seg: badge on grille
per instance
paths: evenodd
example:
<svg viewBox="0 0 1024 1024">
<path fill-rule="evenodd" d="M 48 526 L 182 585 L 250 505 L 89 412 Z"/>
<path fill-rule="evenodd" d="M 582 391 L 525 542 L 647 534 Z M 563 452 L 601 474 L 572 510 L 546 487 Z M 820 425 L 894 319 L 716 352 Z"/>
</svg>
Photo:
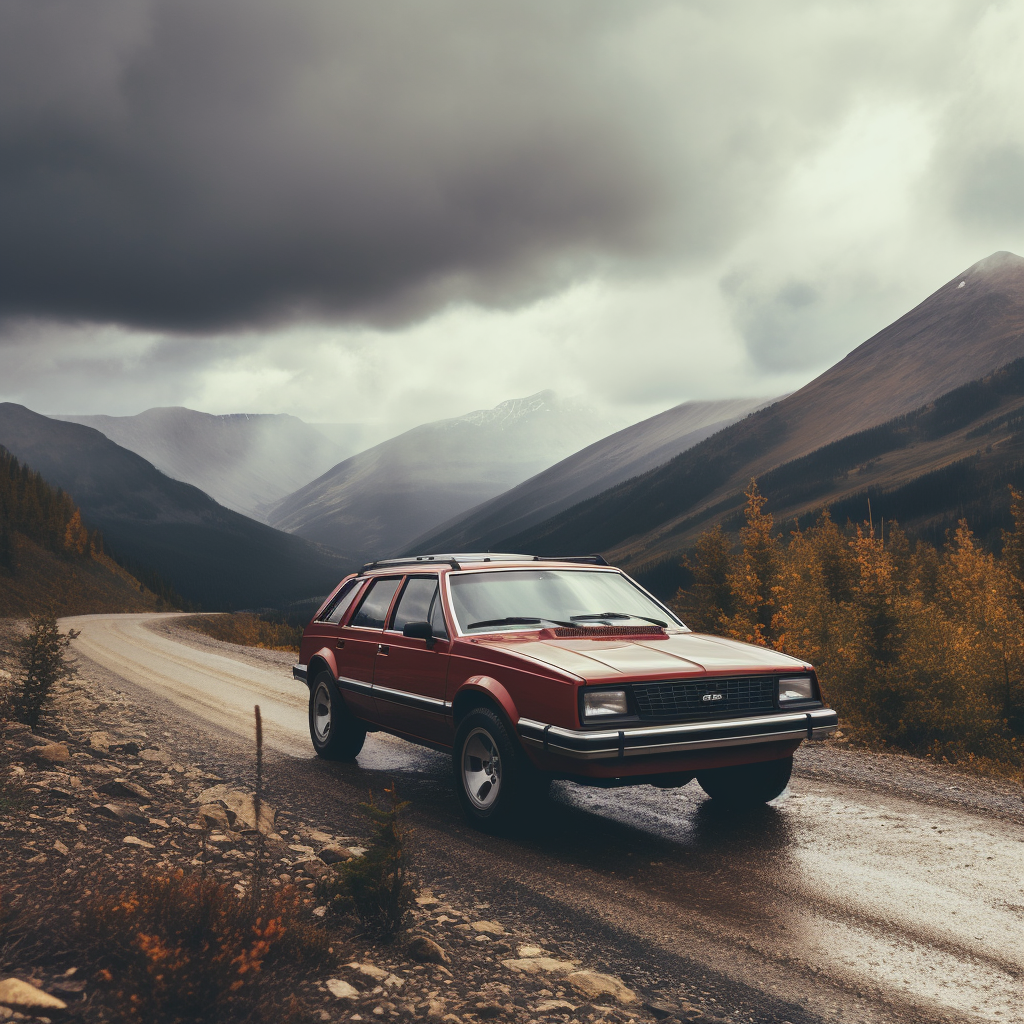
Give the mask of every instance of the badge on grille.
<svg viewBox="0 0 1024 1024">
<path fill-rule="evenodd" d="M 717 701 L 723 699 L 723 693 L 705 693 L 701 699 L 705 702 Z"/>
</svg>

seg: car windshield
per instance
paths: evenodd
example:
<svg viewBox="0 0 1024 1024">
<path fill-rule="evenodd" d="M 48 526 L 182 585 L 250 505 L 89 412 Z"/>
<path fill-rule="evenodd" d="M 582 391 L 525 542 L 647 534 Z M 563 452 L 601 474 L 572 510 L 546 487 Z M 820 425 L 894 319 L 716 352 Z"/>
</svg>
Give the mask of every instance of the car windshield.
<svg viewBox="0 0 1024 1024">
<path fill-rule="evenodd" d="M 449 575 L 453 606 L 462 633 L 473 633 L 544 628 L 550 626 L 642 625 L 646 623 L 675 627 L 682 624 L 670 612 L 645 594 L 625 576 L 615 571 L 556 569 L 530 569 L 454 574 Z"/>
</svg>

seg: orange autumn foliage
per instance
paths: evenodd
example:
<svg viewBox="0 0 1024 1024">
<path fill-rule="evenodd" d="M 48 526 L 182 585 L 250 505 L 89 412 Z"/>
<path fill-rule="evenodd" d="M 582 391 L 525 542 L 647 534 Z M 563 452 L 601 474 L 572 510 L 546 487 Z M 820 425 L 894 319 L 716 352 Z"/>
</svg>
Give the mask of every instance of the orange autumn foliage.
<svg viewBox="0 0 1024 1024">
<path fill-rule="evenodd" d="M 1013 494 L 1014 530 L 1006 533 L 1000 559 L 982 548 L 962 521 L 941 551 L 920 542 L 913 546 L 895 523 L 888 526 L 884 537 L 867 523 L 840 529 L 825 509 L 812 528 L 781 537 L 753 480 L 736 553 L 718 528 L 705 533 L 686 562 L 695 584 L 677 594 L 675 604 L 685 620 L 702 629 L 793 654 L 815 664 L 826 697 L 839 711 L 845 729 L 866 742 L 959 762 L 994 762 L 1019 767 L 1024 761 L 1024 497 Z"/>
</svg>

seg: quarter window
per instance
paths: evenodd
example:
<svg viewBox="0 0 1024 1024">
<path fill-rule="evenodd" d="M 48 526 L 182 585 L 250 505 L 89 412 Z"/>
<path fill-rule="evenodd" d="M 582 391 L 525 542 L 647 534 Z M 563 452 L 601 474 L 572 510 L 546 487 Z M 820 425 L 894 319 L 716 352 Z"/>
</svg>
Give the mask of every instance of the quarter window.
<svg viewBox="0 0 1024 1024">
<path fill-rule="evenodd" d="M 359 586 L 365 579 L 353 579 L 347 583 L 317 621 L 335 624 L 339 624 L 344 615 L 351 605 L 358 592 Z"/>
<path fill-rule="evenodd" d="M 348 625 L 352 626 L 379 629 L 383 629 L 388 610 L 401 581 L 401 577 L 397 578 L 379 579 L 374 580 L 355 614 Z"/>
</svg>

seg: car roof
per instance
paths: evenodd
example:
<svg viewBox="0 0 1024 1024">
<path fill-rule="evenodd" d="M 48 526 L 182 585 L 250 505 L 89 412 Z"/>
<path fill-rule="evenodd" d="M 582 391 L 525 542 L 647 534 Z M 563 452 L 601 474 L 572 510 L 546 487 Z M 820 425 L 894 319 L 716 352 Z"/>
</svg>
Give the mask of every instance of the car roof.
<svg viewBox="0 0 1024 1024">
<path fill-rule="evenodd" d="M 382 560 L 364 564 L 361 573 L 400 571 L 404 572 L 448 570 L 502 566 L 536 567 L 539 562 L 549 565 L 559 565 L 566 568 L 576 568 L 580 566 L 608 566 L 607 562 L 599 555 L 548 557 L 525 554 L 478 552 L 470 553 L 434 554 Z"/>
</svg>

